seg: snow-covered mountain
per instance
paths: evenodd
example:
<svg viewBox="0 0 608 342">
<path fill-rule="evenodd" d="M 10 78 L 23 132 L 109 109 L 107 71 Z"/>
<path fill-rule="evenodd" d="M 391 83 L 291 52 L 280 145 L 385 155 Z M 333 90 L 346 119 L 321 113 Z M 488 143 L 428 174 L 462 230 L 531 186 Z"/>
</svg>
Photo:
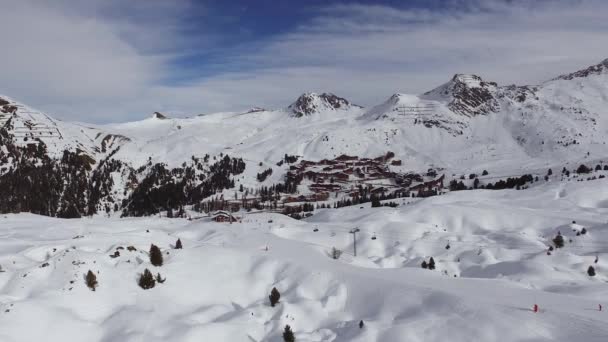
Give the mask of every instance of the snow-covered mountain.
<svg viewBox="0 0 608 342">
<path fill-rule="evenodd" d="M 443 85 L 424 94 L 421 98 L 429 100 L 435 100 L 439 102 L 446 103 L 448 108 L 454 113 L 465 116 L 473 117 L 479 115 L 486 115 L 499 111 L 499 104 L 495 96 L 497 89 L 497 84 L 494 82 L 485 82 L 479 76 L 471 75 L 457 74 L 450 81 Z"/>
<path fill-rule="evenodd" d="M 347 100 L 330 93 L 324 93 L 320 94 L 312 93 L 304 93 L 295 102 L 288 106 L 287 111 L 294 117 L 311 116 L 309 115 L 325 113 L 333 111 L 347 111 L 355 107 L 360 107 L 356 105 L 353 105 Z"/>
<path fill-rule="evenodd" d="M 608 334 L 606 308 L 608 216 L 608 61 L 534 86 L 500 86 L 476 76 L 457 75 L 445 84 L 421 95 L 395 94 L 382 103 L 365 109 L 332 94 L 304 94 L 285 109 L 271 110 L 256 107 L 243 112 L 224 112 L 179 119 L 158 111 L 142 121 L 100 125 L 61 121 L 0 95 L 0 321 L 0 341 L 281 341 L 286 324 L 292 328 L 297 341 L 365 342 L 372 341 L 605 341 Z M 163 263 L 152 262 L 152 243 L 160 248 Z M 276 287 L 281 299 L 272 305 L 269 296 Z M 154 279 L 141 280 L 151 269 Z"/>
<path fill-rule="evenodd" d="M 392 151 L 401 162 L 400 171 L 424 172 L 429 168 L 445 169 L 447 174 L 478 172 L 484 168 L 494 174 L 513 175 L 555 167 L 596 161 L 608 157 L 608 114 L 608 61 L 532 86 L 501 86 L 474 75 L 456 74 L 449 82 L 421 95 L 395 94 L 382 104 L 366 108 L 351 104 L 348 100 L 329 93 L 305 93 L 285 109 L 269 110 L 258 108 L 244 112 L 224 112 L 186 118 L 176 118 L 157 112 L 145 120 L 118 124 L 94 125 L 61 121 L 0 95 L 1 154 L 0 177 L 18 177 L 26 166 L 36 170 L 36 165 L 49 164 L 45 179 L 71 159 L 81 169 L 72 175 L 91 188 L 104 184 L 104 204 L 95 203 L 87 213 L 120 210 L 133 199 L 129 197 L 155 165 L 162 164 L 170 173 L 193 168 L 188 182 L 198 182 L 206 178 L 213 164 L 225 156 L 243 160 L 246 165 L 240 176 L 232 175 L 235 186 L 255 187 L 260 185 L 255 175 L 270 168 L 275 169 L 266 184 L 282 182 L 288 170 L 288 165 L 277 166 L 287 154 L 306 160 L 332 159 L 344 155 L 374 158 Z M 10 198 L 3 207 L 2 211 L 14 211 L 23 207 L 16 198 Z M 105 177 L 91 184 L 93 175 Z"/>
</svg>

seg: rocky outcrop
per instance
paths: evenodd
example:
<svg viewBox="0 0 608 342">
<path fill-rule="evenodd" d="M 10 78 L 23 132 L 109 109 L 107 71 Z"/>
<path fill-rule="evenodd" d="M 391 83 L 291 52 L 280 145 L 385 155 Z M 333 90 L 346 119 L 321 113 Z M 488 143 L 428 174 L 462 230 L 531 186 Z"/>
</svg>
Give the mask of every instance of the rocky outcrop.
<svg viewBox="0 0 608 342">
<path fill-rule="evenodd" d="M 288 111 L 295 117 L 300 117 L 312 115 L 312 114 L 330 111 L 344 110 L 348 110 L 354 106 L 347 100 L 330 93 L 324 93 L 320 94 L 312 93 L 304 93 L 297 100 L 288 107 Z"/>
<path fill-rule="evenodd" d="M 583 78 L 588 77 L 591 75 L 599 75 L 608 73 L 608 57 L 600 63 L 578 71 L 569 74 L 561 75 L 554 79 L 563 80 L 572 80 L 576 78 Z"/>
<path fill-rule="evenodd" d="M 497 87 L 497 83 L 483 81 L 480 76 L 472 75 L 456 74 L 449 82 L 441 86 L 422 95 L 421 98 L 431 99 L 446 102 L 449 109 L 454 113 L 470 117 L 498 112 L 500 108 L 499 103 L 496 98 Z"/>
</svg>

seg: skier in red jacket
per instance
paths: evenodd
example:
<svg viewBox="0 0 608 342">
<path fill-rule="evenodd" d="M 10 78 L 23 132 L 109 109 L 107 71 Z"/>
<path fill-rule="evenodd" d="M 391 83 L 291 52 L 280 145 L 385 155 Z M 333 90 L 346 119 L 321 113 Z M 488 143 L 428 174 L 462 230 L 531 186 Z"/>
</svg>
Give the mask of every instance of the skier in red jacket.
<svg viewBox="0 0 608 342">
<path fill-rule="evenodd" d="M 538 312 L 539 308 L 537 304 L 534 304 L 533 308 L 533 312 L 536 313 Z"/>
</svg>

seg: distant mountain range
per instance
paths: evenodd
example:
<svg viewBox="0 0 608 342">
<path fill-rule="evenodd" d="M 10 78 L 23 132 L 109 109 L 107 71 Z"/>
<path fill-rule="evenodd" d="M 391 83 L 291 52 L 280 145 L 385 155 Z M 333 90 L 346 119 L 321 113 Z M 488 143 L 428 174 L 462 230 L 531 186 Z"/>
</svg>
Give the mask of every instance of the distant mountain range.
<svg viewBox="0 0 608 342">
<path fill-rule="evenodd" d="M 366 109 L 346 99 L 329 93 L 305 93 L 284 109 L 270 110 L 255 107 L 246 112 L 225 112 L 185 118 L 172 118 L 165 113 L 155 112 L 152 117 L 141 121 L 116 124 L 96 125 L 60 121 L 5 96 L 0 96 L 0 196 L 0 212 L 29 211 L 46 215 L 71 217 L 105 212 L 131 215 L 148 214 L 150 210 L 129 210 L 137 206 L 162 209 L 155 200 L 145 199 L 157 189 L 172 183 L 171 192 L 182 192 L 183 198 L 174 205 L 193 204 L 220 194 L 227 196 L 242 186 L 249 189 L 285 183 L 290 163 L 281 163 L 287 155 L 307 160 L 331 159 L 343 155 L 375 158 L 392 151 L 402 164 L 390 166 L 394 172 L 422 172 L 430 168 L 444 170 L 449 175 L 486 169 L 496 174 L 514 175 L 555 166 L 593 161 L 608 157 L 608 59 L 596 65 L 532 86 L 500 86 L 475 75 L 457 74 L 446 83 L 421 95 L 394 94 L 381 104 Z M 256 175 L 270 168 L 274 171 L 262 183 L 257 180 Z M 170 195 L 155 193 L 159 198 Z"/>
</svg>

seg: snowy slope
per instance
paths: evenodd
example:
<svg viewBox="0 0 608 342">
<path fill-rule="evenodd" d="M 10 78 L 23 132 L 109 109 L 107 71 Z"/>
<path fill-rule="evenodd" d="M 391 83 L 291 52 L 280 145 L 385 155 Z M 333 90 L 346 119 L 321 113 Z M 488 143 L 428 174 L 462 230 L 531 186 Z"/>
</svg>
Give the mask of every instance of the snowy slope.
<svg viewBox="0 0 608 342">
<path fill-rule="evenodd" d="M 0 95 L 0 104 L 4 104 L 0 113 L 0 127 L 4 127 L 14 138 L 14 142 L 19 146 L 36 145 L 39 140 L 43 142 L 47 147 L 49 154 L 55 157 L 60 156 L 65 149 L 72 150 L 79 149 L 87 153 L 92 155 L 97 153 L 95 138 L 100 131 L 82 124 L 65 122 L 56 120 L 44 113 L 17 102 L 3 95 Z"/>
<path fill-rule="evenodd" d="M 63 220 L 25 214 L 0 216 L 0 263 L 4 271 L 0 275 L 0 339 L 7 342 L 44 340 L 49 341 L 282 341 L 281 332 L 287 323 L 294 329 L 297 341 L 559 341 L 604 341 L 608 335 L 608 314 L 597 310 L 608 294 L 606 270 L 608 229 L 608 180 L 583 182 L 554 182 L 522 191 L 469 191 L 412 201 L 397 208 L 349 208 L 326 210 L 304 222 L 273 214 L 251 213 L 235 224 L 212 223 L 207 217 L 192 221 L 152 218 Z M 137 287 L 137 275 L 147 268 L 166 277 L 166 282 L 147 291 Z M 550 238 L 559 231 L 573 241 L 551 255 L 545 254 Z M 152 242 L 163 250 L 165 263 L 162 267 L 153 267 L 146 252 Z M 89 269 L 96 273 L 99 285 L 94 293 L 85 286 L 83 276 Z M 272 309 L 267 296 L 274 286 L 282 293 L 280 303 Z M 352 255 L 352 235 L 347 232 L 358 225 L 357 258 Z M 422 270 L 419 264 L 433 255 L 437 270 Z M 345 251 L 338 261 L 328 257 L 332 246 Z M 595 265 L 598 274 L 592 278 L 585 274 L 588 266 Z M 185 249 L 171 249 L 178 237 Z M 577 237 L 573 231 L 585 227 L 588 233 Z M 530 311 L 534 303 L 540 305 L 540 313 Z M 108 256 L 118 250 L 121 255 L 115 259 Z M 134 246 L 136 251 L 116 248 Z M 360 320 L 364 320 L 364 329 L 357 327 Z"/>
</svg>

